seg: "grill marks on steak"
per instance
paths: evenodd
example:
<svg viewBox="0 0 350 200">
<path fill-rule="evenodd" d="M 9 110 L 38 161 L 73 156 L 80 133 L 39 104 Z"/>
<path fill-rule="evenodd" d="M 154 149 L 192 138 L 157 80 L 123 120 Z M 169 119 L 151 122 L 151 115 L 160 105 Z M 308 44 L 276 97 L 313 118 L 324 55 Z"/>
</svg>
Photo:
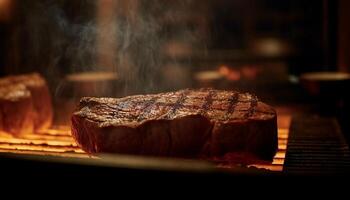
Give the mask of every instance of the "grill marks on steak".
<svg viewBox="0 0 350 200">
<path fill-rule="evenodd" d="M 256 96 L 245 93 L 207 89 L 193 90 L 187 89 L 173 92 L 150 95 L 137 95 L 118 99 L 108 98 L 94 98 L 86 97 L 81 100 L 79 110 L 72 115 L 72 134 L 84 150 L 90 153 L 102 152 L 133 153 L 152 155 L 172 155 L 176 156 L 203 155 L 220 155 L 230 152 L 249 152 L 265 159 L 272 159 L 277 147 L 277 137 L 276 114 L 271 107 L 259 101 Z M 85 129 L 86 123 L 91 129 Z M 130 142 L 129 146 L 125 143 Z"/>
<path fill-rule="evenodd" d="M 230 117 L 234 111 L 236 106 L 238 102 L 239 95 L 238 93 L 234 93 L 230 98 L 229 96 L 227 111 L 223 116 L 223 120 L 226 121 L 230 119 Z"/>
<path fill-rule="evenodd" d="M 148 100 L 145 100 L 142 110 L 143 110 L 137 118 L 137 121 L 140 122 L 147 119 L 147 118 L 151 117 L 153 109 L 154 110 L 159 110 L 159 108 L 156 108 L 157 104 L 155 104 L 158 97 L 154 97 Z"/>
<path fill-rule="evenodd" d="M 176 104 L 169 104 L 167 105 L 166 102 L 168 100 L 164 99 L 165 101 L 159 101 L 158 104 L 164 104 L 161 106 L 169 106 L 171 107 L 170 113 L 166 116 L 166 119 L 172 119 L 175 115 L 178 109 L 184 107 L 185 99 L 186 101 L 186 96 L 189 92 L 189 90 L 182 90 L 179 94 L 178 93 L 179 97 L 175 103 Z"/>
<path fill-rule="evenodd" d="M 258 113 L 269 115 L 275 115 L 275 111 L 267 105 L 265 109 L 257 109 L 258 103 L 257 97 L 249 94 L 244 94 L 236 92 L 230 92 L 205 89 L 198 91 L 184 90 L 173 93 L 165 93 L 154 95 L 141 95 L 128 97 L 119 99 L 107 98 L 100 98 L 86 97 L 81 100 L 79 115 L 82 115 L 94 121 L 105 122 L 106 125 L 111 124 L 115 124 L 127 122 L 136 122 L 141 123 L 148 120 L 155 119 L 163 119 L 170 120 L 174 118 L 181 117 L 183 114 L 188 115 L 195 115 L 200 114 L 206 116 L 215 121 L 225 122 L 235 120 L 247 120 L 255 114 Z"/>
</svg>

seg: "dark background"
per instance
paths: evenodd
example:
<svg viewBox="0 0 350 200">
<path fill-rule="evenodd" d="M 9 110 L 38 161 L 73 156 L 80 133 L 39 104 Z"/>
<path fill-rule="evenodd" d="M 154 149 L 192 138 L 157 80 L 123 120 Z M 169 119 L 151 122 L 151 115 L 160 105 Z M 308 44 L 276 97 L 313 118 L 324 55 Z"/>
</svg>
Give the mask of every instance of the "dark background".
<svg viewBox="0 0 350 200">
<path fill-rule="evenodd" d="M 350 61 L 349 50 L 350 44 L 349 17 L 349 1 L 343 0 L 218 0 L 176 0 L 172 1 L 150 0 L 114 1 L 102 0 L 98 1 L 88 0 L 13 0 L 9 6 L 0 5 L 0 76 L 37 71 L 45 76 L 56 99 L 59 90 L 67 74 L 105 69 L 119 73 L 119 82 L 115 83 L 121 89 L 110 96 L 120 96 L 136 93 L 166 91 L 188 87 L 214 87 L 224 89 L 236 89 L 253 92 L 272 105 L 317 104 L 319 100 L 308 96 L 298 83 L 299 74 L 312 71 L 349 71 Z M 109 21 L 114 19 L 113 23 L 107 24 L 107 34 L 116 26 L 115 32 L 108 34 L 105 46 L 111 38 L 112 48 L 106 57 L 97 47 L 99 43 L 98 36 L 103 31 L 99 25 L 101 12 L 111 12 Z M 198 72 L 216 72 L 224 66 L 231 70 L 234 76 L 227 79 L 204 81 L 195 78 Z M 105 58 L 111 61 L 102 62 Z"/>
<path fill-rule="evenodd" d="M 174 20 L 170 22 L 162 22 L 163 30 L 168 34 L 167 39 L 171 39 L 172 35 L 177 35 L 182 28 L 196 30 L 200 36 L 211 59 L 215 57 L 211 52 L 219 52 L 227 58 L 223 59 L 218 58 L 223 64 L 231 60 L 250 63 L 246 60 L 281 61 L 287 64 L 289 73 L 297 75 L 305 71 L 338 70 L 337 54 L 338 50 L 337 42 L 342 39 L 338 35 L 339 17 L 339 1 L 319 0 L 304 1 L 300 0 L 253 0 L 243 1 L 239 0 L 199 1 L 193 0 L 191 1 L 174 1 L 162 6 L 170 10 L 178 11 L 178 15 L 185 16 L 181 22 Z M 88 23 L 96 24 L 96 1 L 81 0 L 71 1 L 33 0 L 35 1 L 22 0 L 24 1 L 15 1 L 9 18 L 1 21 L 0 28 L 1 44 L 0 71 L 1 75 L 33 71 L 39 71 L 48 75 L 53 71 L 64 74 L 73 71 L 74 60 L 71 55 L 67 55 L 67 48 L 79 38 L 79 28 L 73 25 L 84 25 Z M 265 56 L 259 52 L 254 51 L 254 44 L 267 38 L 273 38 L 286 45 L 287 51 L 271 56 Z M 62 16 L 68 21 L 67 30 L 63 28 L 58 18 Z M 83 55 L 86 63 L 94 57 L 90 51 Z M 142 3 L 146 6 L 157 4 L 165 4 L 160 1 L 154 1 L 147 3 Z M 161 17 L 165 9 L 161 9 L 157 15 Z M 94 42 L 93 33 L 88 42 Z M 181 2 L 191 2 L 186 6 L 177 6 L 185 4 Z M 200 58 L 192 58 L 194 61 L 205 58 L 201 56 Z M 77 54 L 76 50 L 68 53 Z M 232 50 L 239 53 L 234 54 Z"/>
</svg>

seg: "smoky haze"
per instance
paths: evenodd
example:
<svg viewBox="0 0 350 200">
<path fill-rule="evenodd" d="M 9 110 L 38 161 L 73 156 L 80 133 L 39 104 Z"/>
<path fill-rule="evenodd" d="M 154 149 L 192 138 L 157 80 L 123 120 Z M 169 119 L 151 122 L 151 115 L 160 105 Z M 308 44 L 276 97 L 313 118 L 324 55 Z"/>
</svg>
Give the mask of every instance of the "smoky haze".
<svg viewBox="0 0 350 200">
<path fill-rule="evenodd" d="M 67 74 L 94 71 L 106 71 L 116 73 L 118 77 L 118 91 L 110 96 L 121 96 L 136 93 L 145 93 L 176 89 L 190 86 L 189 76 L 190 70 L 179 66 L 191 64 L 190 55 L 194 48 L 203 48 L 201 35 L 193 24 L 190 24 L 183 20 L 183 15 L 193 8 L 193 0 L 172 1 L 152 0 L 102 0 L 98 1 L 80 0 L 73 1 L 65 0 L 24 0 L 19 3 L 21 9 L 20 25 L 17 29 L 17 34 L 22 35 L 26 43 L 27 52 L 23 56 L 23 65 L 29 69 L 40 71 L 48 77 L 50 84 L 56 92 L 56 96 L 60 94 Z"/>
</svg>

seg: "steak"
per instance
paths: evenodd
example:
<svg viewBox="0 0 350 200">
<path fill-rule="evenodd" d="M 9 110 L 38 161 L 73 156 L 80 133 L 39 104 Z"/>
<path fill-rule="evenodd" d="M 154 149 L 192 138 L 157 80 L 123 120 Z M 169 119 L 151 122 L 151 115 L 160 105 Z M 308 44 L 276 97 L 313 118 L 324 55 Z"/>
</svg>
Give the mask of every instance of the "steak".
<svg viewBox="0 0 350 200">
<path fill-rule="evenodd" d="M 0 87 L 0 131 L 4 131 L 13 135 L 18 136 L 25 133 L 32 132 L 34 127 L 33 116 L 34 110 L 33 106 L 32 97 L 30 93 L 24 85 L 19 84 L 15 85 L 9 84 L 9 85 Z"/>
<path fill-rule="evenodd" d="M 33 130 L 41 130 L 50 127 L 52 123 L 53 115 L 52 105 L 48 87 L 45 80 L 38 74 L 34 73 L 32 74 L 14 76 L 8 76 L 0 79 L 0 126 L 0 130 L 11 133 L 14 135 L 19 135 L 26 132 L 33 132 Z"/>
<path fill-rule="evenodd" d="M 10 80 L 14 83 L 21 84 L 25 85 L 30 92 L 33 99 L 34 113 L 34 130 L 41 130 L 49 128 L 51 126 L 53 118 L 53 111 L 51 98 L 50 94 L 49 89 L 45 80 L 43 77 L 36 73 L 21 75 L 9 77 Z"/>
<path fill-rule="evenodd" d="M 241 93 L 234 91 L 226 91 L 210 89 L 203 89 L 195 90 L 188 89 L 179 91 L 156 94 L 130 96 L 122 98 L 100 98 L 86 97 L 81 99 L 78 109 L 72 116 L 72 135 L 83 150 L 89 153 L 117 153 L 162 156 L 191 157 L 203 157 L 220 156 L 229 153 L 238 153 L 251 154 L 262 160 L 272 160 L 277 148 L 277 118 L 274 109 L 258 100 L 256 96 L 246 93 Z"/>
</svg>

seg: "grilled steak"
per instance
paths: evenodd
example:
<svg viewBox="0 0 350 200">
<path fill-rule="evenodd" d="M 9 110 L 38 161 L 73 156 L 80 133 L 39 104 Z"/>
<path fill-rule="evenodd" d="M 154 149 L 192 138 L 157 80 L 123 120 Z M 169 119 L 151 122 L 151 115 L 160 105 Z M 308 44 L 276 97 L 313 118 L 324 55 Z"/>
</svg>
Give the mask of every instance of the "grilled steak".
<svg viewBox="0 0 350 200">
<path fill-rule="evenodd" d="M 79 107 L 72 117 L 72 134 L 79 145 L 88 153 L 119 153 L 164 156 L 216 156 L 234 152 L 250 153 L 261 159 L 272 160 L 277 148 L 277 132 L 276 113 L 271 107 L 259 101 L 255 96 L 245 93 L 208 89 L 192 90 L 188 89 L 174 92 L 148 95 L 140 95 L 121 98 L 96 98 L 86 97 L 81 99 Z"/>
<path fill-rule="evenodd" d="M 0 131 L 4 131 L 12 134 L 16 136 L 25 133 L 33 131 L 34 126 L 33 119 L 33 115 L 34 111 L 33 108 L 32 97 L 30 93 L 25 86 L 20 84 L 14 85 L 0 86 Z"/>
<path fill-rule="evenodd" d="M 9 77 L 10 81 L 11 79 L 13 83 L 21 84 L 25 85 L 30 92 L 33 99 L 34 113 L 34 126 L 35 130 L 40 130 L 48 128 L 51 126 L 53 118 L 53 111 L 50 93 L 47 85 L 45 79 L 36 73 L 32 74 L 22 75 Z"/>
<path fill-rule="evenodd" d="M 44 79 L 37 73 L 32 74 L 13 76 L 9 76 L 0 79 L 0 106 L 1 112 L 0 116 L 1 122 L 0 130 L 8 132 L 14 135 L 18 135 L 25 132 L 32 132 L 34 128 L 36 130 L 47 128 L 51 126 L 53 115 L 51 99 L 48 88 Z"/>
</svg>

